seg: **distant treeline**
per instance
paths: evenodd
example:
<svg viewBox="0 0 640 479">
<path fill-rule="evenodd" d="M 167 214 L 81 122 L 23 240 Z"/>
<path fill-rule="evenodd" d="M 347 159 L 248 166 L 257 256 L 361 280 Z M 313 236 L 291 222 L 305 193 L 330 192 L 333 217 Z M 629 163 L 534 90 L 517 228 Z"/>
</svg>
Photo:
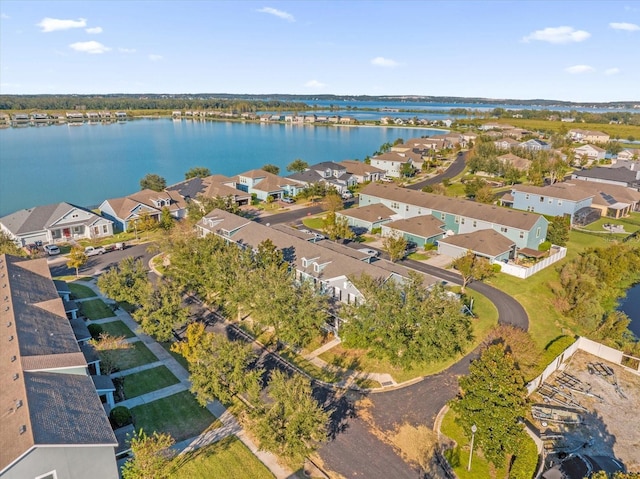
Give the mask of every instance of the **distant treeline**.
<svg viewBox="0 0 640 479">
<path fill-rule="evenodd" d="M 218 110 L 231 110 L 237 112 L 252 112 L 266 110 L 302 110 L 310 108 L 303 103 L 278 100 L 233 98 L 221 98 L 179 95 L 36 95 L 0 95 L 0 110 L 12 110 L 16 111 L 35 110 L 107 110 L 199 110 L 207 109 Z"/>
</svg>

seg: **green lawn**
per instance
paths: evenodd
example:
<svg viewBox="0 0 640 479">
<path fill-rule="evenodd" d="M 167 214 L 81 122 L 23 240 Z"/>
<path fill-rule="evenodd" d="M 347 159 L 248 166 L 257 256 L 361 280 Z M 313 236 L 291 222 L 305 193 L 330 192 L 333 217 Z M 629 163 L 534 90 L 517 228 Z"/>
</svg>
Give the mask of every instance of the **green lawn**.
<svg viewBox="0 0 640 479">
<path fill-rule="evenodd" d="M 165 365 L 153 368 L 129 375 L 124 376 L 124 390 L 126 398 L 129 399 L 170 386 L 179 382 L 179 381 Z"/>
<path fill-rule="evenodd" d="M 244 445 L 240 440 L 233 436 L 229 436 L 220 441 L 189 454 L 179 460 L 176 467 L 172 472 L 171 477 L 178 479 L 207 479 L 211 478 L 222 479 L 266 479 L 274 477 L 271 473 Z"/>
<path fill-rule="evenodd" d="M 73 296 L 77 299 L 81 299 L 93 297 L 96 297 L 97 295 L 92 289 L 86 286 L 76 283 L 69 283 L 68 285 L 71 292 Z"/>
<path fill-rule="evenodd" d="M 103 323 L 99 325 L 103 331 L 113 337 L 121 337 L 130 338 L 136 336 L 121 320 L 117 320 L 111 322 Z"/>
<path fill-rule="evenodd" d="M 182 365 L 184 369 L 189 370 L 188 363 L 188 361 L 182 355 L 171 350 L 171 345 L 174 343 L 170 342 L 160 342 L 161 346 L 170 354 Z"/>
<path fill-rule="evenodd" d="M 131 409 L 136 429 L 143 428 L 149 435 L 154 431 L 170 433 L 175 440 L 179 441 L 193 437 L 203 432 L 215 421 L 215 417 L 205 408 L 200 407 L 193 396 L 188 390 L 180 393 L 145 404 Z"/>
<path fill-rule="evenodd" d="M 322 230 L 324 226 L 322 217 L 311 217 L 303 219 L 303 223 L 307 228 L 311 228 L 317 230 Z"/>
<path fill-rule="evenodd" d="M 79 305 L 81 314 L 85 316 L 91 320 L 96 320 L 115 316 L 111 308 L 104 303 L 101 299 L 94 299 L 92 300 L 84 301 L 77 304 Z"/>
<path fill-rule="evenodd" d="M 155 355 L 148 349 L 144 343 L 139 341 L 130 344 L 130 347 L 126 349 L 110 350 L 105 352 L 112 358 L 113 358 L 114 364 L 118 370 L 122 371 L 153 362 L 158 361 Z"/>
<path fill-rule="evenodd" d="M 349 349 L 340 344 L 318 356 L 328 363 L 345 368 L 366 372 L 389 373 L 398 382 L 403 382 L 415 378 L 439 373 L 454 364 L 471 351 L 481 344 L 490 330 L 497 325 L 498 313 L 493 304 L 484 296 L 476 292 L 467 290 L 467 295 L 474 298 L 474 312 L 477 318 L 473 319 L 473 325 L 474 339 L 465 352 L 443 361 L 429 364 L 420 364 L 406 370 L 393 366 L 387 361 L 369 357 L 366 350 Z"/>
</svg>

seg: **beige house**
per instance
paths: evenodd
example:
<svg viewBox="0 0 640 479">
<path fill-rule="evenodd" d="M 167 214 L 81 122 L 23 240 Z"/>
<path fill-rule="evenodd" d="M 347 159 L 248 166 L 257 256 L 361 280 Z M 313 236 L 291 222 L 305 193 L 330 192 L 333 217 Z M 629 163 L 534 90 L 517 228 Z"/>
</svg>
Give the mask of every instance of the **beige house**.
<svg viewBox="0 0 640 479">
<path fill-rule="evenodd" d="M 494 141 L 494 144 L 498 149 L 503 150 L 508 150 L 519 146 L 520 142 L 519 142 L 512 138 L 504 138 Z"/>
<path fill-rule="evenodd" d="M 567 136 L 574 141 L 578 142 L 591 143 L 599 143 L 599 144 L 608 142 L 611 137 L 607 134 L 599 131 L 576 129 L 570 129 Z"/>
<path fill-rule="evenodd" d="M 507 153 L 509 154 L 502 155 L 496 158 L 503 164 L 508 164 L 519 170 L 524 171 L 528 170 L 531 163 L 531 161 L 527 159 L 518 156 L 511 153 Z"/>
<path fill-rule="evenodd" d="M 588 164 L 592 163 L 595 161 L 602 160 L 605 158 L 606 150 L 595 145 L 587 144 L 578 147 L 573 149 L 575 156 L 575 162 L 579 164 L 582 159 L 588 160 Z"/>
<path fill-rule="evenodd" d="M 338 163 L 343 166 L 349 174 L 356 178 L 357 182 L 361 183 L 373 181 L 378 181 L 385 175 L 385 171 L 379 168 L 377 168 L 366 163 L 354 160 L 345 160 Z"/>
</svg>

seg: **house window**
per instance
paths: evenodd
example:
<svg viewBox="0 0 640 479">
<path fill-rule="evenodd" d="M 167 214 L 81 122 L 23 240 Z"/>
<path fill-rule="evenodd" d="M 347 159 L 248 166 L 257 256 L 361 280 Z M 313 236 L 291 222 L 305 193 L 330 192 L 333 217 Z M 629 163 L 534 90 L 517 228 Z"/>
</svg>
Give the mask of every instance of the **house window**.
<svg viewBox="0 0 640 479">
<path fill-rule="evenodd" d="M 405 211 L 407 211 L 408 213 L 409 209 L 409 205 L 406 205 L 405 207 Z"/>
<path fill-rule="evenodd" d="M 519 236 L 520 239 L 524 239 L 524 231 L 520 231 Z"/>
<path fill-rule="evenodd" d="M 460 218 L 459 216 L 455 216 L 455 219 L 454 220 L 456 224 L 459 224 L 460 222 Z"/>
<path fill-rule="evenodd" d="M 474 220 L 473 223 L 473 227 L 476 228 L 477 226 L 477 221 Z"/>
<path fill-rule="evenodd" d="M 548 201 L 549 204 L 552 204 L 553 202 L 554 201 L 550 198 Z"/>
<path fill-rule="evenodd" d="M 544 202 L 544 198 L 545 199 L 542 195 L 540 198 L 540 201 L 541 203 Z"/>
<path fill-rule="evenodd" d="M 562 200 L 558 200 L 558 205 L 561 206 L 562 204 Z"/>
<path fill-rule="evenodd" d="M 396 210 L 399 209 L 399 204 L 396 202 L 392 202 L 391 204 L 391 208 Z"/>
<path fill-rule="evenodd" d="M 465 217 L 461 218 L 460 222 L 461 224 L 465 224 L 465 218 L 463 218 Z"/>
<path fill-rule="evenodd" d="M 541 229 L 539 226 L 536 231 L 536 238 L 539 238 L 540 237 Z"/>
<path fill-rule="evenodd" d="M 104 235 L 105 234 L 109 233 L 108 232 L 108 225 L 103 225 L 102 227 Z"/>
<path fill-rule="evenodd" d="M 503 233 L 507 233 L 508 229 L 505 227 L 501 227 L 501 232 Z"/>
<path fill-rule="evenodd" d="M 525 199 L 528 200 L 530 199 L 530 195 L 529 194 L 525 194 Z"/>
<path fill-rule="evenodd" d="M 35 477 L 35 479 L 57 479 L 57 474 L 55 470 L 42 475 Z"/>
<path fill-rule="evenodd" d="M 446 217 L 445 213 L 441 213 L 441 219 L 444 220 L 445 220 L 445 215 Z"/>
</svg>

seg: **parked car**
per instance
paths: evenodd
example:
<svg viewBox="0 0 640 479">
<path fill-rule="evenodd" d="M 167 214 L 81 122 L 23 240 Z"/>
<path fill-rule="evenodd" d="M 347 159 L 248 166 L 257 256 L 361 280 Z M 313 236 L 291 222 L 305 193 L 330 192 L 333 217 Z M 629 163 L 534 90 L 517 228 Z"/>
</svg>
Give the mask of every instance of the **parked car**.
<svg viewBox="0 0 640 479">
<path fill-rule="evenodd" d="M 91 256 L 100 255 L 106 253 L 106 249 L 103 247 L 95 247 L 90 246 L 86 247 L 84 252 L 86 256 Z"/>
<path fill-rule="evenodd" d="M 314 232 L 312 233 L 316 240 L 321 240 L 325 239 L 325 236 L 319 233 L 316 233 Z"/>
<path fill-rule="evenodd" d="M 379 251 L 369 248 L 361 248 L 363 249 L 358 249 L 359 252 L 375 257 L 379 256 Z"/>
<path fill-rule="evenodd" d="M 52 245 L 48 244 L 50 245 L 45 245 L 44 248 L 45 252 L 50 256 L 57 255 L 61 252 L 58 246 L 56 245 Z"/>
<path fill-rule="evenodd" d="M 282 198 L 281 201 L 288 204 L 292 204 L 296 202 L 295 201 L 294 199 L 289 197 L 284 197 L 286 198 Z"/>
<path fill-rule="evenodd" d="M 353 198 L 353 194 L 349 191 L 346 191 L 341 194 L 343 195 L 341 195 L 344 200 L 352 199 Z"/>
<path fill-rule="evenodd" d="M 411 241 L 407 241 L 406 246 L 406 250 L 404 250 L 408 253 L 411 253 L 417 251 L 418 247 L 417 243 Z"/>
</svg>

